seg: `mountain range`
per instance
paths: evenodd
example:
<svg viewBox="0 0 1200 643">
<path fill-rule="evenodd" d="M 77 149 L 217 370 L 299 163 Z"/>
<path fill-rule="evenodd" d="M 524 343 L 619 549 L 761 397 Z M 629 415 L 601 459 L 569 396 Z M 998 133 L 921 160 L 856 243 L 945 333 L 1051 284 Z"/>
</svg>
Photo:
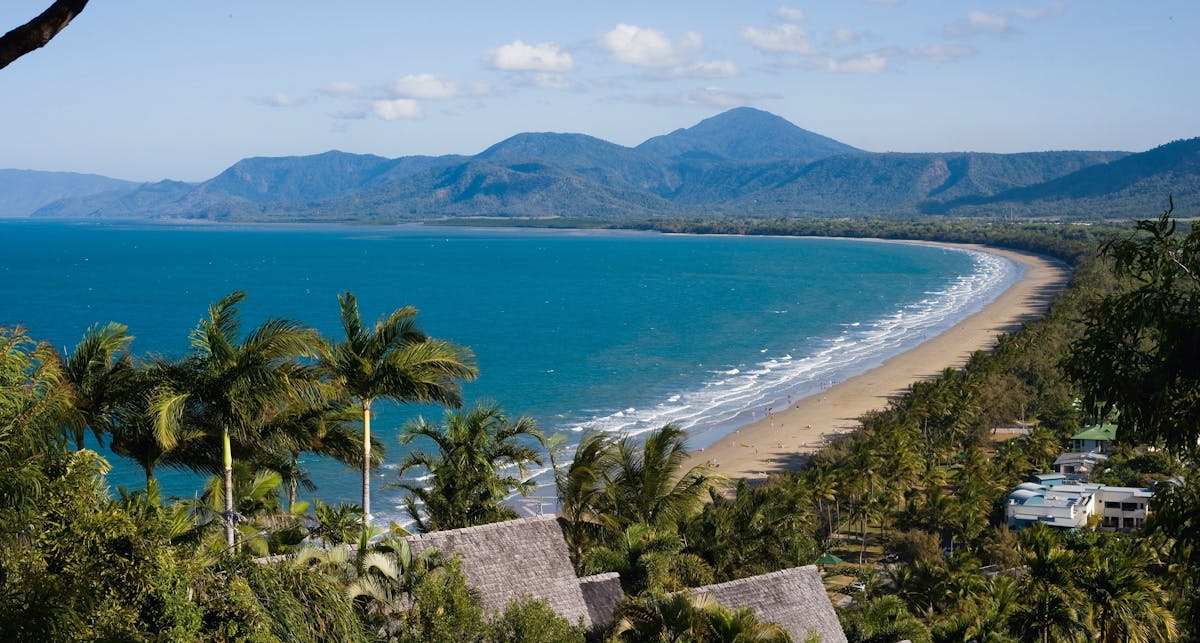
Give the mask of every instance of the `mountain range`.
<svg viewBox="0 0 1200 643">
<path fill-rule="evenodd" d="M 522 133 L 500 142 L 475 155 L 385 157 L 332 151 L 310 156 L 243 159 L 210 180 L 197 183 L 166 181 L 138 184 L 92 175 L 0 169 L 0 216 L 75 218 L 187 218 L 232 221 L 395 221 L 463 216 L 640 218 L 712 215 L 801 216 L 910 216 L 920 214 L 1078 218 L 1150 216 L 1173 194 L 1182 217 L 1200 213 L 1200 138 L 1176 141 L 1142 153 L 1115 151 L 1066 151 L 1001 154 L 966 152 L 934 153 L 877 153 L 864 151 L 804 129 L 768 112 L 742 106 L 629 148 L 583 134 Z"/>
</svg>

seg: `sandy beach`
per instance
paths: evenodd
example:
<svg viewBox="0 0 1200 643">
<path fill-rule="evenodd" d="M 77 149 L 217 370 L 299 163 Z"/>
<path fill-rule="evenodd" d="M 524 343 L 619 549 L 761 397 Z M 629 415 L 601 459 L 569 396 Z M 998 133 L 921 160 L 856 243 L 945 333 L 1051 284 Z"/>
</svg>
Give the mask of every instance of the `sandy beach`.
<svg viewBox="0 0 1200 643">
<path fill-rule="evenodd" d="M 953 327 L 906 352 L 893 357 L 875 369 L 848 379 L 812 396 L 795 401 L 790 407 L 737 430 L 701 451 L 692 454 L 692 465 L 708 460 L 717 463 L 719 472 L 734 478 L 757 478 L 772 472 L 796 468 L 802 464 L 804 455 L 819 449 L 829 437 L 856 429 L 859 425 L 857 418 L 869 411 L 883 408 L 891 398 L 904 392 L 912 382 L 934 377 L 944 369 L 963 365 L 974 351 L 992 349 L 998 335 L 1016 328 L 1023 322 L 1040 317 L 1070 277 L 1069 269 L 1056 261 L 1032 254 L 968 244 L 936 244 L 969 248 L 1004 256 L 1027 267 L 1021 278 L 991 303 Z"/>
</svg>

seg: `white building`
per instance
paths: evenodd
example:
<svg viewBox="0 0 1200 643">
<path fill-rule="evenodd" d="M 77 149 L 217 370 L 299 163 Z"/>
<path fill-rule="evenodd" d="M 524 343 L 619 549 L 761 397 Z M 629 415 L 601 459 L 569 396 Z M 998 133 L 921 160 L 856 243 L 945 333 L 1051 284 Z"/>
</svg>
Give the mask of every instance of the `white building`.
<svg viewBox="0 0 1200 643">
<path fill-rule="evenodd" d="M 1033 482 L 1021 483 L 1013 492 L 1008 495 L 1006 509 L 1006 522 L 1009 527 L 1015 529 L 1029 525 L 1035 522 L 1041 522 L 1053 527 L 1068 529 L 1087 527 L 1089 518 L 1096 512 L 1096 492 L 1092 487 L 1100 485 L 1063 484 L 1060 476 L 1059 484 L 1050 485 Z"/>
<path fill-rule="evenodd" d="M 1042 474 L 1035 477 L 1036 481 L 1022 483 L 1008 496 L 1005 510 L 1007 526 L 1016 529 L 1038 522 L 1063 529 L 1074 529 L 1086 527 L 1093 516 L 1099 517 L 1101 528 L 1127 530 L 1141 528 L 1149 511 L 1149 503 L 1153 494 L 1152 490 L 1127 487 L 1113 487 L 1092 483 L 1067 482 L 1064 474 Z"/>
<path fill-rule="evenodd" d="M 1067 481 L 1089 482 L 1097 464 L 1107 459 L 1108 455 L 1095 451 L 1086 452 L 1065 452 L 1059 455 L 1052 465 L 1052 471 L 1064 475 Z"/>
<path fill-rule="evenodd" d="M 1149 512 L 1149 504 L 1153 495 L 1152 490 L 1129 487 L 1119 487 L 1101 486 L 1097 494 L 1096 500 L 1097 508 L 1101 510 L 1102 520 L 1101 527 L 1120 530 L 1138 529 L 1142 527 Z"/>
</svg>

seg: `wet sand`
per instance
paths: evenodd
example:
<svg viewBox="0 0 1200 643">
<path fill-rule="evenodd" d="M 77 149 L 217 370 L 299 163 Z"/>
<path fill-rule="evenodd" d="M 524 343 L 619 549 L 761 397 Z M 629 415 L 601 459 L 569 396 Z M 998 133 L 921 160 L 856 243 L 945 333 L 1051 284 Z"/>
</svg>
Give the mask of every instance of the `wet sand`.
<svg viewBox="0 0 1200 643">
<path fill-rule="evenodd" d="M 903 393 L 913 382 L 934 377 L 946 368 L 963 366 L 974 351 L 992 349 L 998 335 L 1018 328 L 1023 322 L 1039 318 L 1069 279 L 1070 269 L 1057 261 L 1036 255 L 969 244 L 937 244 L 970 248 L 1004 256 L 1027 267 L 1021 278 L 991 303 L 953 327 L 906 352 L 893 357 L 875 369 L 848 379 L 809 397 L 794 401 L 790 407 L 737 430 L 704 449 L 693 453 L 691 465 L 710 460 L 718 465 L 718 472 L 733 478 L 758 478 L 775 471 L 799 469 L 809 454 L 821 448 L 828 438 L 859 428 L 858 418 L 869 411 L 884 408 L 889 399 Z"/>
</svg>

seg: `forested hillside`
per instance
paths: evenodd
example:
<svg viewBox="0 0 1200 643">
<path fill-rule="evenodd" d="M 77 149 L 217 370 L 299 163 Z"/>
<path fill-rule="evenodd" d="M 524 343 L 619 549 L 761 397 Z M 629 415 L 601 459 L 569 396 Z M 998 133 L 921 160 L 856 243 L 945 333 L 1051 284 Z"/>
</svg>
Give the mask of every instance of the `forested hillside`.
<svg viewBox="0 0 1200 643">
<path fill-rule="evenodd" d="M 30 173 L 6 195 L 18 214 L 45 217 L 196 219 L 228 221 L 357 221 L 390 222 L 471 216 L 608 220 L 707 216 L 799 218 L 841 216 L 908 218 L 920 213 L 972 217 L 1033 217 L 1064 220 L 1134 217 L 1146 203 L 1173 193 L 1181 216 L 1195 215 L 1200 191 L 1199 139 L 1177 142 L 1139 154 L 1105 151 L 1071 151 L 998 154 L 967 152 L 929 153 L 869 153 L 805 130 L 772 114 L 740 107 L 630 148 L 579 133 L 519 133 L 472 156 L 404 157 L 394 159 L 336 152 L 300 157 L 243 159 L 208 181 L 192 184 L 170 181 L 145 184 L 115 183 L 103 192 L 80 181 L 67 185 L 58 177 Z"/>
</svg>

